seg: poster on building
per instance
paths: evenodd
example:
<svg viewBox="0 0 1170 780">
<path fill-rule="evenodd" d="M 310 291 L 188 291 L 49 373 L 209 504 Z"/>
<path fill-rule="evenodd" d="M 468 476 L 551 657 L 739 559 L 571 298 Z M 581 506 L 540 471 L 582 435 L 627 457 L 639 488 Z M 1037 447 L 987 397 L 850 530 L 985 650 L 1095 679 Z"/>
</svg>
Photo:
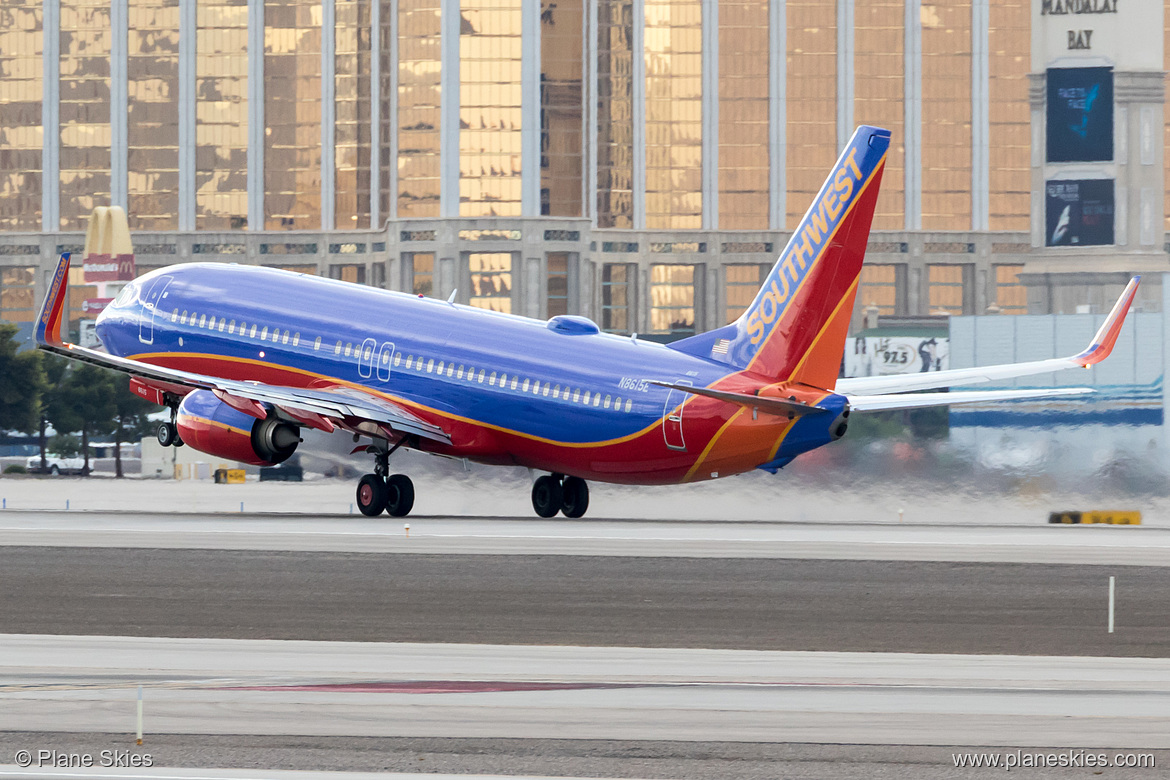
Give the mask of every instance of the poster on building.
<svg viewBox="0 0 1170 780">
<path fill-rule="evenodd" d="M 1114 243 L 1114 181 L 1110 179 L 1048 181 L 1046 185 L 1046 246 L 1077 246 L 1110 245 Z"/>
<path fill-rule="evenodd" d="M 879 376 L 946 370 L 949 366 L 949 341 L 946 337 L 926 336 L 887 336 L 883 337 L 858 337 L 849 339 L 846 345 L 844 372 L 845 377 Z"/>
<path fill-rule="evenodd" d="M 1087 68 L 1051 68 L 1047 72 L 1047 162 L 1097 162 L 1113 160 L 1113 70 L 1107 67 Z"/>
</svg>

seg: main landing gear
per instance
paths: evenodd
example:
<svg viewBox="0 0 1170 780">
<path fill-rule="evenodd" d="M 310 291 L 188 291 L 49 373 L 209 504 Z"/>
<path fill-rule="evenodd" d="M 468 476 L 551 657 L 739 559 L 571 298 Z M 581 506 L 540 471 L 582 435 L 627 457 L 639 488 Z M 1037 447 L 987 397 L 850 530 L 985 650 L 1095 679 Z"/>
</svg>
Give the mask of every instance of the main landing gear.
<svg viewBox="0 0 1170 780">
<path fill-rule="evenodd" d="M 535 481 L 532 490 L 532 501 L 534 509 L 539 516 L 549 518 L 560 512 L 569 518 L 581 518 L 588 508 L 589 498 L 588 486 L 585 480 L 576 477 L 554 474 L 540 477 Z"/>
<path fill-rule="evenodd" d="M 414 486 L 409 477 L 401 474 L 388 474 L 388 458 L 394 449 L 375 451 L 375 473 L 363 476 L 358 484 L 356 496 L 359 510 L 366 516 L 373 517 L 384 511 L 393 517 L 402 517 L 408 515 L 414 505 Z"/>
<path fill-rule="evenodd" d="M 162 422 L 158 427 L 156 433 L 157 439 L 160 445 L 164 447 L 181 447 L 184 443 L 180 435 L 176 424 L 178 403 L 168 403 L 171 413 L 171 420 L 168 422 Z"/>
</svg>

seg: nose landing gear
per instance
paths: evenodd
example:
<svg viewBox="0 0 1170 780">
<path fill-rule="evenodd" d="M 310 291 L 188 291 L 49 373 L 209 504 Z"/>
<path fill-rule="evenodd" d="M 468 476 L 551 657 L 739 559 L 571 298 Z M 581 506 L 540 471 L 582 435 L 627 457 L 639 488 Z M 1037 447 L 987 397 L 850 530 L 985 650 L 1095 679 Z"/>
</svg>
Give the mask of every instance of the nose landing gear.
<svg viewBox="0 0 1170 780">
<path fill-rule="evenodd" d="M 375 450 L 375 473 L 364 475 L 359 482 L 356 495 L 358 508 L 364 516 L 374 517 L 385 511 L 393 517 L 407 516 L 413 507 L 414 499 L 414 487 L 409 477 L 402 474 L 389 474 L 388 461 L 390 455 L 399 445 L 391 449 L 382 448 Z"/>
<path fill-rule="evenodd" d="M 589 498 L 588 486 L 585 480 L 577 477 L 566 477 L 556 474 L 539 477 L 535 482 L 532 489 L 532 501 L 535 512 L 542 517 L 551 518 L 559 512 L 570 518 L 581 518 L 588 508 Z"/>
</svg>

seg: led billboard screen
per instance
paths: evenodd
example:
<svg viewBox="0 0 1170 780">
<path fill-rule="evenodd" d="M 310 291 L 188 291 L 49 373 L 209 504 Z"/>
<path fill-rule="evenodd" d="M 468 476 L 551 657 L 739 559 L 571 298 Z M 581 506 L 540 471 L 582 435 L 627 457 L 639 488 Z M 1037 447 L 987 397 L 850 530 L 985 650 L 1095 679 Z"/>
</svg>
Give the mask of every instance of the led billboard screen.
<svg viewBox="0 0 1170 780">
<path fill-rule="evenodd" d="M 1096 162 L 1113 160 L 1113 70 L 1106 67 L 1049 69 L 1047 75 L 1047 162 Z"/>
<path fill-rule="evenodd" d="M 1110 245 L 1114 243 L 1114 181 L 1110 179 L 1048 181 L 1046 185 L 1046 246 L 1065 246 Z"/>
</svg>

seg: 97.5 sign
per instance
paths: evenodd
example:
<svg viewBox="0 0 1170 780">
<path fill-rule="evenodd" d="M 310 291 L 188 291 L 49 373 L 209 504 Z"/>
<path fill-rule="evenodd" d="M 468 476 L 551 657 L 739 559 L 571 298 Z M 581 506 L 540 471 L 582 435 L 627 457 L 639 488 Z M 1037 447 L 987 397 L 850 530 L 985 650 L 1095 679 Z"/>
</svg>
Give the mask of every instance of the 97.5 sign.
<svg viewBox="0 0 1170 780">
<path fill-rule="evenodd" d="M 886 337 L 858 337 L 850 340 L 845 353 L 845 377 L 893 375 L 945 370 L 949 364 L 949 343 L 946 338 L 905 336 Z"/>
</svg>

